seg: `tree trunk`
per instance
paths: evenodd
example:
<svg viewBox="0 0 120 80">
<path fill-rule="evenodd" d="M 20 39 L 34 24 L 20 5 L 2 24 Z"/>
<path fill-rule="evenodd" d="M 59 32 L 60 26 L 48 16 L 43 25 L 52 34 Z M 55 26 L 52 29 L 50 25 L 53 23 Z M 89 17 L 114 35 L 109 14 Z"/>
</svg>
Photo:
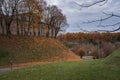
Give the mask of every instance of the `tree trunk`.
<svg viewBox="0 0 120 80">
<path fill-rule="evenodd" d="M 36 35 L 34 26 L 33 28 L 33 36 L 35 36 Z"/>
<path fill-rule="evenodd" d="M 52 27 L 51 32 L 51 37 L 53 38 L 54 33 L 54 29 Z"/>
<path fill-rule="evenodd" d="M 60 29 L 61 28 L 56 28 L 55 30 L 55 34 L 54 38 L 56 38 L 58 33 Z"/>
<path fill-rule="evenodd" d="M 17 35 L 20 35 L 19 27 L 18 16 L 17 14 L 17 22 L 16 20 L 17 24 Z"/>
<path fill-rule="evenodd" d="M 23 28 L 24 30 L 24 35 L 28 35 L 27 34 L 25 27 Z"/>
<path fill-rule="evenodd" d="M 49 31 L 46 32 L 46 37 L 49 37 Z"/>
<path fill-rule="evenodd" d="M 41 27 L 39 25 L 38 30 L 38 36 L 41 36 Z"/>
<path fill-rule="evenodd" d="M 7 28 L 6 32 L 9 37 L 11 34 L 10 27 L 8 25 Z"/>
<path fill-rule="evenodd" d="M 0 22 L 2 32 L 0 33 L 3 34 L 4 34 L 5 30 L 4 32 L 4 28 L 2 20 L 1 19 L 1 24 Z"/>
<path fill-rule="evenodd" d="M 11 35 L 11 31 L 10 28 L 11 22 L 7 23 L 6 24 L 6 33 L 9 37 Z"/>
<path fill-rule="evenodd" d="M 17 35 L 20 35 L 19 28 L 18 22 L 17 24 Z"/>
</svg>

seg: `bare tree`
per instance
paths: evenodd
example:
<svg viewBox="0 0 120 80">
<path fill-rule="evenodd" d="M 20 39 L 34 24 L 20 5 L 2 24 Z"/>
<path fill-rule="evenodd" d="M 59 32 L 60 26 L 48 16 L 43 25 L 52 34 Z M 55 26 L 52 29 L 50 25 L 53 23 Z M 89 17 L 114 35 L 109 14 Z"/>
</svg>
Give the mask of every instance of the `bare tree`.
<svg viewBox="0 0 120 80">
<path fill-rule="evenodd" d="M 5 23 L 6 30 L 6 34 L 9 35 L 11 35 L 11 30 L 10 30 L 12 22 L 13 22 L 15 13 L 16 12 L 16 8 L 20 1 L 21 0 L 3 0 L 2 5 L 1 3 L 2 9 L 3 10 L 1 10 L 3 14 L 3 18 Z"/>
<path fill-rule="evenodd" d="M 56 38 L 58 33 L 61 31 L 64 31 L 68 25 L 67 22 L 66 16 L 65 16 L 60 12 L 58 12 L 55 22 L 54 27 L 54 33 L 55 31 L 54 36 Z"/>
<path fill-rule="evenodd" d="M 2 30 L 1 34 L 4 34 L 5 31 L 4 31 L 3 18 L 2 5 L 4 0 L 1 0 L 0 3 L 0 20 L 1 32 Z"/>
<path fill-rule="evenodd" d="M 46 31 L 47 29 L 46 33 L 46 37 L 49 37 L 50 33 L 50 28 L 51 30 L 52 26 L 53 17 L 56 12 L 54 12 L 58 9 L 57 8 L 56 6 L 48 6 L 47 8 L 46 15 L 47 13 L 46 17 L 46 21 L 45 19 L 47 27 Z"/>
<path fill-rule="evenodd" d="M 63 29 L 63 27 L 65 27 L 67 25 L 67 21 L 65 16 L 62 14 L 61 10 L 56 7 L 58 6 L 52 5 L 54 6 L 49 6 L 47 9 L 47 17 L 46 21 L 47 25 L 47 30 L 46 35 L 47 37 L 50 36 L 51 33 L 51 37 L 55 37 L 55 39 L 59 31 Z M 66 28 L 64 28 L 64 29 L 65 29 Z"/>
<path fill-rule="evenodd" d="M 26 0 L 26 4 L 24 5 L 26 5 L 27 13 L 29 15 L 25 15 L 28 17 L 28 21 L 26 22 L 28 22 L 28 26 L 26 27 L 28 27 L 27 31 L 27 35 L 31 34 L 30 33 L 30 29 L 33 28 L 33 35 L 35 33 L 34 28 L 34 26 L 32 26 L 36 23 L 39 24 L 42 17 L 42 15 L 41 15 L 43 10 L 42 9 L 41 0 Z"/>
<path fill-rule="evenodd" d="M 52 5 L 54 6 L 47 6 L 44 0 L 1 0 L 0 3 L 0 21 L 2 34 L 10 35 L 14 32 L 17 35 L 34 35 L 38 34 L 40 36 L 41 33 L 42 35 L 42 32 L 46 32 L 46 36 L 49 37 L 49 36 L 54 37 L 56 37 L 59 31 L 65 30 L 65 27 L 67 23 L 67 19 L 66 19 L 65 15 L 63 15 L 60 9 L 57 8 L 59 7 Z M 5 32 L 4 30 L 5 28 Z"/>
</svg>

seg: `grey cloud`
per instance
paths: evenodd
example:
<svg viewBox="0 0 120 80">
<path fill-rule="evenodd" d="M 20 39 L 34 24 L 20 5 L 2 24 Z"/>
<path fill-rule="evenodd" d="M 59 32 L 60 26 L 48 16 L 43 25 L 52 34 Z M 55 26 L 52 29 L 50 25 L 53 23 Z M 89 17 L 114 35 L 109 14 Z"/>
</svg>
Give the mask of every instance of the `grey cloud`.
<svg viewBox="0 0 120 80">
<path fill-rule="evenodd" d="M 102 6 L 99 6 L 102 4 L 95 5 L 88 8 L 84 8 L 80 9 L 80 7 L 74 3 L 72 2 L 74 1 L 78 2 L 80 4 L 89 4 L 94 2 L 95 1 L 99 1 L 97 0 L 45 0 L 49 3 L 47 4 L 53 5 L 51 4 L 56 5 L 61 9 L 62 9 L 63 12 L 67 17 L 68 22 L 70 25 L 69 29 L 66 31 L 72 31 L 72 32 L 76 30 L 77 31 L 79 30 L 79 26 L 77 30 L 76 28 L 74 29 L 73 29 L 77 24 L 82 25 L 80 26 L 87 30 L 97 29 L 99 28 L 93 27 L 97 25 L 98 24 L 90 24 L 90 26 L 82 24 L 81 23 L 85 21 L 91 21 L 89 20 L 99 19 L 104 17 L 107 16 L 102 13 L 103 12 L 113 12 L 117 14 L 120 14 L 120 8 L 119 10 L 120 6 L 120 1 L 118 0 L 110 0 L 107 2 L 108 3 Z M 105 22 L 109 24 L 109 23 L 113 21 L 113 22 L 116 21 L 111 19 L 111 21 Z"/>
</svg>

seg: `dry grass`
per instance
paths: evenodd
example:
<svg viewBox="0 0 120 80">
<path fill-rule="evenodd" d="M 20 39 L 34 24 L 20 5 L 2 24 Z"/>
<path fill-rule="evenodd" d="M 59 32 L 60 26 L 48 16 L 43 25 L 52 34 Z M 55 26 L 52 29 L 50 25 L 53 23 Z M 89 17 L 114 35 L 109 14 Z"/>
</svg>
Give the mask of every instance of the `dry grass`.
<svg viewBox="0 0 120 80">
<path fill-rule="evenodd" d="M 7 52 L 8 53 L 5 57 L 1 57 L 0 62 L 0 66 L 3 65 L 9 65 L 11 60 L 13 63 L 14 64 L 24 63 L 33 62 L 38 62 L 43 61 L 41 62 L 48 61 L 53 61 L 51 62 L 56 61 L 63 61 L 72 59 L 75 60 L 75 59 L 80 60 L 80 58 L 73 53 L 69 51 L 70 50 L 66 48 L 62 43 L 55 39 L 50 38 L 46 38 L 42 37 L 43 38 L 37 37 L 32 37 L 18 36 L 20 37 L 16 36 L 7 37 L 5 36 L 0 36 L 0 50 L 2 50 L 2 52 L 0 51 L 1 55 L 4 51 L 5 54 Z M 71 56 L 73 57 L 70 57 Z"/>
</svg>

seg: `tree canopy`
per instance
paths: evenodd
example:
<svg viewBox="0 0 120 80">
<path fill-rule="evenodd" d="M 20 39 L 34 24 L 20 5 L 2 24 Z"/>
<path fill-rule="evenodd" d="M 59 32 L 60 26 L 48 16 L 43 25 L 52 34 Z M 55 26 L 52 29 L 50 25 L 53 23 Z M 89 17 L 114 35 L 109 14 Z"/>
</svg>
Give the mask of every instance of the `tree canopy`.
<svg viewBox="0 0 120 80">
<path fill-rule="evenodd" d="M 0 30 L 1 28 L 0 34 L 9 35 L 13 35 L 11 34 L 18 35 L 34 35 L 39 36 L 56 37 L 59 32 L 65 30 L 67 25 L 67 21 L 66 17 L 62 12 L 57 6 L 53 5 L 48 6 L 46 2 L 43 0 L 0 0 Z"/>
</svg>

